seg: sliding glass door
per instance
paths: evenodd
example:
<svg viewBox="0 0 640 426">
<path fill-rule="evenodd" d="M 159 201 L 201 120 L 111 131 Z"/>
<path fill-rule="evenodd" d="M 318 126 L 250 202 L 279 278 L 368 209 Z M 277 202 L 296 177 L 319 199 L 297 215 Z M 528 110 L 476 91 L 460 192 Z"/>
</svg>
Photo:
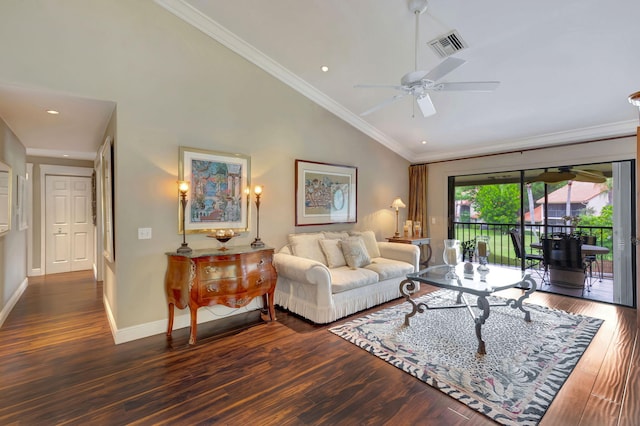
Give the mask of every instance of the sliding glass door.
<svg viewBox="0 0 640 426">
<path fill-rule="evenodd" d="M 629 306 L 634 304 L 635 280 L 634 247 L 631 243 L 631 236 L 635 234 L 634 213 L 636 209 L 633 184 L 634 163 L 630 160 L 610 163 L 604 163 L 454 176 L 449 179 L 449 237 L 458 239 L 470 246 L 477 235 L 488 235 L 491 240 L 492 263 L 523 268 L 524 262 L 514 249 L 509 233 L 514 228 L 521 237 L 525 250 L 535 251 L 543 235 L 570 235 L 588 239 L 599 249 L 590 271 L 590 282 L 594 283 L 584 297 Z M 561 294 L 575 295 L 560 289 Z M 554 285 L 543 290 L 552 292 Z M 579 292 L 574 296 L 582 297 Z"/>
</svg>

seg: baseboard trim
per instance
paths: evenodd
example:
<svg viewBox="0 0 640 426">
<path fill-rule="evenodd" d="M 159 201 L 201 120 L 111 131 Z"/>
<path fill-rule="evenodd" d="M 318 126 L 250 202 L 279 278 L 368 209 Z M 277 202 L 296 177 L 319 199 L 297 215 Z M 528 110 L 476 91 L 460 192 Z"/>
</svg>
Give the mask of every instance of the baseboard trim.
<svg viewBox="0 0 640 426">
<path fill-rule="evenodd" d="M 44 271 L 40 268 L 32 268 L 29 274 L 29 276 L 40 276 L 44 275 L 43 272 Z"/>
<path fill-rule="evenodd" d="M 113 316 L 110 305 L 106 297 L 102 297 L 109 324 L 114 341 L 116 345 L 159 334 L 165 334 L 167 330 L 167 319 L 163 319 L 129 327 L 118 329 L 117 325 Z M 198 324 L 221 319 L 227 317 L 260 309 L 262 308 L 262 300 L 258 297 L 244 307 L 234 309 L 221 305 L 216 305 L 198 309 Z M 176 311 L 173 330 L 184 328 L 190 326 L 190 318 L 189 309 Z"/>
<path fill-rule="evenodd" d="M 0 328 L 4 323 L 7 318 L 13 309 L 28 286 L 28 278 L 25 277 L 23 281 L 9 299 L 7 303 L 0 312 Z"/>
</svg>

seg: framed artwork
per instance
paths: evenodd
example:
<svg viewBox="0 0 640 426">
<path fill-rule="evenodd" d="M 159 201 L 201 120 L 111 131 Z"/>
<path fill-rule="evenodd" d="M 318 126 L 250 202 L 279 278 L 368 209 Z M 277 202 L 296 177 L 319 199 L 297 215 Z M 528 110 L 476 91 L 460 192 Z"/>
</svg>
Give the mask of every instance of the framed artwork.
<svg viewBox="0 0 640 426">
<path fill-rule="evenodd" d="M 18 230 L 23 230 L 27 229 L 28 225 L 27 219 L 28 219 L 27 203 L 26 184 L 26 177 L 19 175 L 17 177 L 17 212 Z"/>
<path fill-rule="evenodd" d="M 111 262 L 115 261 L 114 243 L 113 210 L 113 149 L 111 136 L 108 136 L 102 147 L 100 155 L 102 202 L 102 210 L 103 250 L 104 257 Z"/>
<path fill-rule="evenodd" d="M 296 186 L 296 226 L 342 223 L 357 223 L 357 167 L 306 161 L 296 159 L 295 164 Z"/>
<path fill-rule="evenodd" d="M 185 211 L 185 222 L 184 226 L 186 233 L 210 233 L 219 229 L 232 229 L 236 232 L 246 232 L 249 228 L 250 156 L 218 152 L 184 147 L 179 148 L 179 180 L 189 182 L 188 202 Z M 182 234 L 182 210 L 178 201 L 179 213 L 178 230 Z"/>
</svg>

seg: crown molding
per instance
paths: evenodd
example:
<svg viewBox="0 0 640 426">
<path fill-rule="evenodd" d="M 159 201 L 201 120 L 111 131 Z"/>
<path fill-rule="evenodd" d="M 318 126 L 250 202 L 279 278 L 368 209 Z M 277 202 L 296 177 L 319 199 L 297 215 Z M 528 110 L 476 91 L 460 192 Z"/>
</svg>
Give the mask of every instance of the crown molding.
<svg viewBox="0 0 640 426">
<path fill-rule="evenodd" d="M 81 160 L 95 160 L 97 153 L 95 152 L 74 151 L 52 150 L 44 149 L 26 148 L 26 156 L 46 157 L 53 158 L 61 158 Z"/>
<path fill-rule="evenodd" d="M 630 120 L 618 122 L 552 133 L 511 141 L 499 142 L 493 143 L 486 148 L 465 150 L 464 155 L 465 158 L 492 154 L 496 154 L 530 149 L 543 148 L 563 145 L 571 143 L 594 141 L 600 139 L 634 136 L 637 132 L 638 124 L 637 120 Z M 414 155 L 413 162 L 427 162 L 454 160 L 461 158 L 461 153 L 459 149 L 455 151 L 441 152 L 435 155 L 431 155 L 427 153 Z"/>
<path fill-rule="evenodd" d="M 411 160 L 415 154 L 401 145 L 400 143 L 379 130 L 326 95 L 239 37 L 189 4 L 186 0 L 153 0 L 160 6 L 257 66 L 354 127 L 407 160 Z"/>
</svg>

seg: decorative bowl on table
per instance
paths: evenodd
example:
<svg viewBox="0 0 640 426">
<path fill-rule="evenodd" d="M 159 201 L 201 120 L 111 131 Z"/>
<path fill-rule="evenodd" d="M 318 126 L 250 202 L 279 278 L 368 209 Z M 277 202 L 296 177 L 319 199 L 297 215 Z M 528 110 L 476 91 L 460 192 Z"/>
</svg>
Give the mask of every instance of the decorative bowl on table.
<svg viewBox="0 0 640 426">
<path fill-rule="evenodd" d="M 235 235 L 234 231 L 231 229 L 221 229 L 212 234 L 208 235 L 208 237 L 215 238 L 221 245 L 219 249 L 220 251 L 224 251 L 228 249 L 226 245 Z"/>
</svg>

